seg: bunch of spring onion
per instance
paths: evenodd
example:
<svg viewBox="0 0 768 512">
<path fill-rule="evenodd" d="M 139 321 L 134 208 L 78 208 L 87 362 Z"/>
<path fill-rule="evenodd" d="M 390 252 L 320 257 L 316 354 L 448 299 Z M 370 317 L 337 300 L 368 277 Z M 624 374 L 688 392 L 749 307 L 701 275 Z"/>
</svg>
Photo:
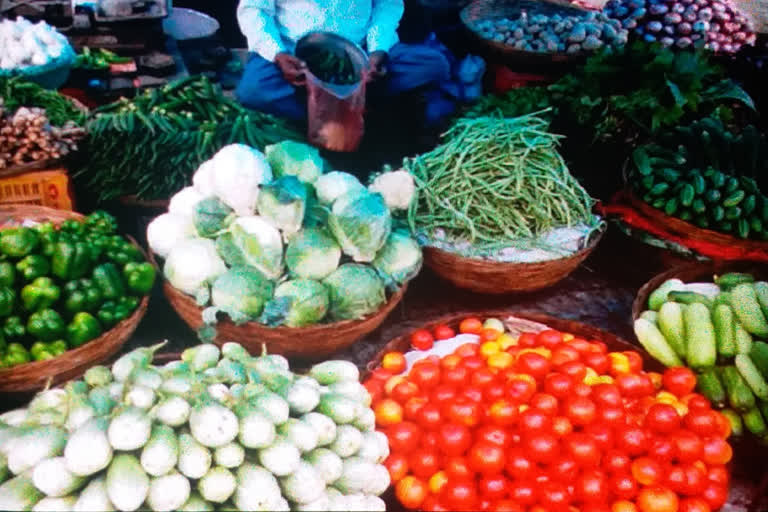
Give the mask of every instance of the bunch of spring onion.
<svg viewBox="0 0 768 512">
<path fill-rule="evenodd" d="M 0 415 L 0 483 L 0 510 L 200 511 L 215 510 L 384 510 L 384 503 L 379 497 L 390 484 L 389 473 L 381 463 L 389 454 L 387 437 L 374 431 L 375 419 L 366 389 L 360 384 L 358 368 L 346 361 L 329 361 L 315 365 L 305 377 L 290 372 L 286 358 L 275 355 L 250 356 L 242 346 L 227 342 L 221 349 L 210 343 L 185 350 L 180 359 L 159 367 L 151 364 L 158 346 L 137 349 L 119 358 L 110 369 L 99 365 L 88 370 L 82 379 L 39 393 L 26 408 Z"/>
</svg>

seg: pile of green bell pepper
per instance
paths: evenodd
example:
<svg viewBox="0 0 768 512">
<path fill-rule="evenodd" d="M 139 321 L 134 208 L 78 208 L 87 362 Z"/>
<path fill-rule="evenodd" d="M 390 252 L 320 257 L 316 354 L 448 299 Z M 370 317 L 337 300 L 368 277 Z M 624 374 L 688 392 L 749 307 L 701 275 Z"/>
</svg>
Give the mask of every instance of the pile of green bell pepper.
<svg viewBox="0 0 768 512">
<path fill-rule="evenodd" d="M 104 211 L 97 211 L 81 220 L 69 219 L 58 225 L 48 222 L 31 227 L 14 227 L 0 231 L 0 368 L 49 359 L 89 342 L 127 318 L 137 309 L 142 296 L 149 294 L 154 286 L 156 275 L 155 267 L 146 261 L 141 250 L 126 238 L 118 234 L 116 219 Z"/>
</svg>

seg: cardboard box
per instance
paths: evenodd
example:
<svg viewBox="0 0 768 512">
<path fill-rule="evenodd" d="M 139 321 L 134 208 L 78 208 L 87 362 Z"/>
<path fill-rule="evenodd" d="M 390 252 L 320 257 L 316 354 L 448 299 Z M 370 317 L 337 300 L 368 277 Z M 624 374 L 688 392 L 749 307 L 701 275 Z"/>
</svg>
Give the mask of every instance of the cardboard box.
<svg viewBox="0 0 768 512">
<path fill-rule="evenodd" d="M 53 169 L 42 171 L 35 171 L 4 178 L 0 178 L 0 204 L 20 203 L 40 205 L 70 211 L 74 210 L 74 202 L 71 192 L 70 181 L 66 169 Z"/>
</svg>

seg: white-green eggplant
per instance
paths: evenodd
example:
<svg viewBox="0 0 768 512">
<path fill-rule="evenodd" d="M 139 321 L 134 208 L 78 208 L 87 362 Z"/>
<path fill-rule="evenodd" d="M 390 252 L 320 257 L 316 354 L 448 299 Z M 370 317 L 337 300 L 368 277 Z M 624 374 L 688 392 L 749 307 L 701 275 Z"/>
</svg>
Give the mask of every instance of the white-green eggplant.
<svg viewBox="0 0 768 512">
<path fill-rule="evenodd" d="M 114 456 L 106 475 L 106 484 L 107 494 L 111 503 L 120 511 L 131 512 L 139 509 L 146 499 L 148 495 L 150 483 L 150 478 L 143 470 L 137 458 L 133 454 L 121 453 Z"/>
<path fill-rule="evenodd" d="M 151 420 L 145 411 L 134 407 L 127 407 L 112 418 L 108 430 L 108 439 L 113 448 L 117 450 L 130 451 L 137 450 L 143 447 L 149 439 L 151 432 Z"/>
<path fill-rule="evenodd" d="M 142 450 L 140 460 L 142 467 L 146 473 L 151 476 L 158 477 L 166 474 L 175 467 L 178 461 L 179 452 L 179 448 L 177 439 L 173 429 L 165 425 L 159 424 L 152 427 L 150 438 Z"/>
<path fill-rule="evenodd" d="M 173 471 L 168 474 L 158 477 L 151 480 L 147 499 L 147 503 L 152 511 L 157 512 L 169 512 L 177 510 L 187 502 L 190 496 L 191 489 L 191 485 L 188 479 L 177 471 Z"/>
<path fill-rule="evenodd" d="M 34 486 L 49 497 L 62 497 L 66 496 L 82 487 L 86 482 L 86 478 L 74 474 L 67 469 L 66 459 L 63 457 L 55 457 L 41 461 L 36 465 L 32 472 L 32 478 Z"/>
<path fill-rule="evenodd" d="M 109 424 L 108 418 L 93 418 L 69 435 L 64 452 L 67 470 L 78 476 L 88 476 L 99 472 L 106 468 L 112 459 L 113 451 L 107 435 Z"/>
<path fill-rule="evenodd" d="M 231 471 L 226 468 L 219 466 L 214 467 L 199 480 L 197 488 L 203 498 L 208 501 L 215 503 L 224 503 L 233 495 L 237 486 L 237 482 L 235 477 Z"/>
</svg>

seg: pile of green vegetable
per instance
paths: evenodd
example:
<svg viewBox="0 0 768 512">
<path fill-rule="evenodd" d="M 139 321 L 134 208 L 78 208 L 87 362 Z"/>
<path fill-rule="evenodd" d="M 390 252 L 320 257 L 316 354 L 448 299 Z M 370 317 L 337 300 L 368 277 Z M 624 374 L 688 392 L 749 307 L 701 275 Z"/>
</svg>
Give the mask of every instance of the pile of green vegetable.
<svg viewBox="0 0 768 512">
<path fill-rule="evenodd" d="M 308 48 L 301 56 L 310 71 L 320 80 L 326 82 L 339 85 L 349 85 L 354 84 L 360 81 L 360 75 L 356 72 L 352 61 L 349 55 L 345 52 L 340 55 L 335 51 L 325 48 Z"/>
<path fill-rule="evenodd" d="M 269 325 L 300 327 L 321 322 L 358 319 L 379 310 L 386 300 L 385 288 L 397 289 L 421 269 L 421 251 L 415 240 L 394 225 L 392 210 L 408 208 L 414 190 L 412 178 L 405 172 L 383 173 L 366 189 L 354 176 L 341 172 L 322 173 L 326 165 L 315 148 L 289 140 L 266 147 L 265 154 L 240 144 L 226 146 L 196 171 L 191 185 L 172 197 L 168 211 L 151 222 L 146 233 L 151 249 L 165 260 L 164 274 L 176 289 L 195 297 L 200 306 L 212 305 L 202 314 L 207 324 L 215 325 L 217 312 L 226 313 L 235 322 L 257 321 Z"/>
<path fill-rule="evenodd" d="M 82 220 L 67 220 L 56 226 L 49 222 L 29 227 L 16 227 L 0 230 L 0 367 L 10 367 L 18 364 L 49 359 L 89 342 L 131 315 L 138 306 L 141 297 L 149 293 L 154 283 L 156 269 L 146 261 L 142 252 L 131 241 L 116 233 L 116 219 L 103 212 L 95 212 Z"/>
<path fill-rule="evenodd" d="M 714 277 L 714 283 L 684 283 L 677 278 L 666 281 L 650 295 L 647 310 L 635 321 L 634 329 L 639 341 L 651 355 L 667 366 L 688 366 L 698 372 L 698 388 L 717 408 L 727 408 L 722 412 L 728 415 L 734 425 L 743 427 L 734 429 L 736 436 L 744 426 L 749 432 L 768 441 L 768 344 L 757 339 L 768 340 L 768 282 L 755 282 L 753 275 L 742 273 L 728 273 Z"/>
<path fill-rule="evenodd" d="M 425 236 L 427 245 L 440 238 L 468 242 L 475 251 L 508 247 L 511 241 L 529 241 L 532 245 L 553 229 L 586 224 L 593 228 L 600 224 L 590 213 L 594 201 L 569 171 L 558 151 L 559 136 L 550 133 L 542 112 L 513 118 L 494 116 L 460 119 L 444 136 L 443 143 L 432 151 L 404 162 L 404 168 L 414 176 L 419 194 L 408 210 L 408 220 L 413 232 Z"/>
<path fill-rule="evenodd" d="M 81 53 L 75 58 L 74 67 L 84 69 L 108 69 L 111 64 L 123 64 L 133 62 L 133 59 L 129 57 L 121 57 L 113 52 L 102 48 L 97 49 L 92 51 L 89 47 L 84 47 Z"/>
<path fill-rule="evenodd" d="M 658 138 L 659 143 L 644 145 L 633 152 L 633 170 L 629 183 L 645 202 L 667 214 L 695 224 L 700 227 L 754 239 L 768 240 L 768 232 L 763 229 L 768 225 L 768 198 L 761 191 L 755 178 L 764 181 L 768 165 L 768 144 L 755 127 L 749 124 L 740 134 L 735 134 L 726 128 L 720 120 L 708 117 L 664 134 Z"/>
<path fill-rule="evenodd" d="M 151 364 L 154 352 L 160 347 L 140 348 L 119 358 L 111 367 L 97 366 L 88 370 L 83 379 L 38 394 L 27 407 L 0 415 L 0 483 L 0 510 L 150 510 L 158 512 L 232 510 L 255 511 L 326 510 L 385 511 L 385 502 L 378 497 L 389 487 L 391 477 L 382 463 L 389 453 L 387 436 L 375 431 L 375 417 L 366 388 L 360 384 L 358 368 L 347 361 L 329 361 L 314 365 L 306 376 L 292 373 L 285 358 L 275 355 L 252 356 L 239 344 L 225 343 L 221 350 L 211 343 L 185 350 L 180 359 L 159 367 Z"/>
<path fill-rule="evenodd" d="M 97 200 L 104 201 L 132 194 L 141 199 L 166 199 L 188 184 L 191 176 L 200 164 L 225 145 L 232 143 L 242 143 L 259 148 L 286 139 L 302 140 L 302 136 L 282 121 L 263 113 L 248 110 L 223 94 L 218 85 L 214 85 L 205 76 L 195 76 L 144 93 L 131 100 L 123 99 L 95 110 L 88 123 L 88 136 L 82 144 L 81 159 L 75 166 L 73 176 L 77 183 L 93 194 Z"/>
<path fill-rule="evenodd" d="M 45 89 L 20 77 L 0 77 L 0 98 L 5 109 L 9 111 L 15 111 L 21 107 L 34 107 L 44 109 L 47 117 L 53 126 L 62 126 L 69 122 L 73 122 L 78 125 L 84 125 L 86 115 L 85 112 L 76 107 L 72 100 L 54 91 Z"/>
</svg>

